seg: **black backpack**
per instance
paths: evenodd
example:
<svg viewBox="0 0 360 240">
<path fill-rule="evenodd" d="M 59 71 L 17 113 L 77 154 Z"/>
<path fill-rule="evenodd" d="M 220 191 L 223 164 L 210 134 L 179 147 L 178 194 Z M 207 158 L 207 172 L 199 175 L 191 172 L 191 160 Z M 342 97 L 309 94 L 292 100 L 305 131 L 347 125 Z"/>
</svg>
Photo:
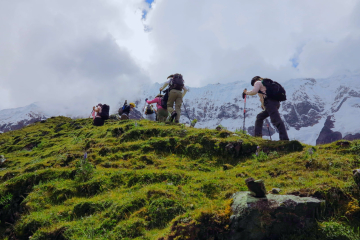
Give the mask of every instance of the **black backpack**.
<svg viewBox="0 0 360 240">
<path fill-rule="evenodd" d="M 184 86 L 184 82 L 183 78 L 181 74 L 174 74 L 172 78 L 169 83 L 170 89 L 182 90 Z"/>
<path fill-rule="evenodd" d="M 169 89 L 167 89 L 163 91 L 164 94 L 162 98 L 161 96 L 161 104 L 160 104 L 162 108 L 166 110 L 167 108 L 167 103 L 168 99 Z"/>
<path fill-rule="evenodd" d="M 103 104 L 101 108 L 101 111 L 99 115 L 100 115 L 102 119 L 106 120 L 109 119 L 109 107 L 110 109 L 109 105 L 105 104 Z"/>
<path fill-rule="evenodd" d="M 144 113 L 149 114 L 153 114 L 154 112 L 154 111 L 151 105 L 148 105 L 146 109 L 146 112 Z"/>
<path fill-rule="evenodd" d="M 286 92 L 284 88 L 277 82 L 267 78 L 266 78 L 262 80 L 262 84 L 266 87 L 266 96 L 271 99 L 279 101 L 283 101 L 287 100 L 286 97 Z"/>
</svg>

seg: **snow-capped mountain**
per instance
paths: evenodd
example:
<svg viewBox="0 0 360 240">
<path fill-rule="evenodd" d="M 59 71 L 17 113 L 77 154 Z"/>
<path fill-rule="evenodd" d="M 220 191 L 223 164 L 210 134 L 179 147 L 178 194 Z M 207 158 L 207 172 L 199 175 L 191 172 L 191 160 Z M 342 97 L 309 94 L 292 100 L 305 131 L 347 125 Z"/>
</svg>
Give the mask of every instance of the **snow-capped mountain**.
<svg viewBox="0 0 360 240">
<path fill-rule="evenodd" d="M 280 113 L 287 128 L 290 139 L 295 139 L 305 143 L 314 145 L 332 142 L 343 138 L 350 140 L 360 138 L 360 126 L 358 122 L 360 118 L 360 74 L 352 74 L 346 73 L 324 79 L 317 79 L 309 78 L 289 80 L 281 83 L 287 92 L 287 101 L 281 103 Z M 214 128 L 219 125 L 226 127 L 230 130 L 243 129 L 244 117 L 244 101 L 242 97 L 242 91 L 246 88 L 251 89 L 250 80 L 223 84 L 212 84 L 199 88 L 190 88 L 184 99 L 182 110 L 181 123 L 188 123 L 195 118 L 199 121 L 195 127 L 204 128 Z M 53 116 L 61 115 L 47 112 L 42 109 L 39 104 L 32 104 L 25 107 L 0 111 L 0 131 L 4 132 L 17 129 L 32 123 Z M 256 115 L 261 111 L 259 97 L 255 96 L 248 96 L 246 102 L 245 129 L 249 134 L 253 134 Z M 141 112 L 145 105 L 144 98 L 152 99 L 158 94 L 161 84 L 156 83 L 147 87 L 136 101 L 137 111 L 136 119 L 141 118 Z M 278 135 L 268 119 L 264 123 L 263 136 L 269 138 L 269 132 L 273 140 L 278 140 Z"/>
<path fill-rule="evenodd" d="M 290 139 L 295 139 L 312 145 L 332 142 L 343 138 L 351 140 L 351 139 L 360 138 L 360 126 L 357 119 L 360 119 L 360 74 L 344 74 L 324 79 L 317 79 L 309 78 L 289 80 L 285 82 L 281 82 L 287 92 L 287 100 L 281 104 L 280 113 L 286 125 Z M 214 128 L 218 125 L 222 125 L 230 130 L 242 129 L 244 118 L 244 101 L 242 98 L 243 89 L 251 87 L 250 80 L 224 84 L 212 84 L 199 88 L 191 88 L 184 98 L 186 109 L 183 106 L 182 113 L 181 122 L 189 122 L 188 116 L 192 119 L 196 118 L 198 121 L 196 127 L 207 128 Z M 248 133 L 253 134 L 256 115 L 261 111 L 259 97 L 256 95 L 247 97 L 246 106 L 245 125 L 245 129 Z M 142 99 L 155 97 L 159 92 L 160 84 L 155 84 L 144 91 Z M 268 129 L 266 124 L 271 122 L 269 118 L 264 123 L 263 136 L 269 136 L 269 131 L 273 140 L 278 140 L 278 135 L 270 123 Z"/>
<path fill-rule="evenodd" d="M 43 120 L 49 117 L 44 114 L 42 110 L 37 104 L 34 103 L 27 106 L 18 108 L 0 110 L 0 132 L 5 132 L 13 130 L 16 130 L 35 122 Z"/>
</svg>

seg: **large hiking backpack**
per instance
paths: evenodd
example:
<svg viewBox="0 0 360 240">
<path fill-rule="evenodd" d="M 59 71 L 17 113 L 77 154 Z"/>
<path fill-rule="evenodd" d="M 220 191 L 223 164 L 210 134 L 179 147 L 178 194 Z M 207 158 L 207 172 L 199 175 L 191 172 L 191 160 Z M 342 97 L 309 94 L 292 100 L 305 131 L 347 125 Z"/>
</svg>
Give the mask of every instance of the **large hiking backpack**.
<svg viewBox="0 0 360 240">
<path fill-rule="evenodd" d="M 183 78 L 181 74 L 174 74 L 172 78 L 169 83 L 170 89 L 182 90 L 184 86 L 184 82 Z"/>
<path fill-rule="evenodd" d="M 153 114 L 154 112 L 154 111 L 151 105 L 148 105 L 146 108 L 145 114 Z"/>
<path fill-rule="evenodd" d="M 109 105 L 105 104 L 103 104 L 101 108 L 101 110 L 99 114 L 100 115 L 102 119 L 106 120 L 109 119 L 109 107 L 110 109 Z"/>
<path fill-rule="evenodd" d="M 266 87 L 266 96 L 271 99 L 279 101 L 283 101 L 287 100 L 286 97 L 286 92 L 284 88 L 277 82 L 267 78 L 266 78 L 262 80 L 262 84 Z"/>
<path fill-rule="evenodd" d="M 166 110 L 167 108 L 167 104 L 169 93 L 169 89 L 167 89 L 163 91 L 164 94 L 162 98 L 161 96 L 161 104 L 160 104 L 162 108 Z"/>
</svg>

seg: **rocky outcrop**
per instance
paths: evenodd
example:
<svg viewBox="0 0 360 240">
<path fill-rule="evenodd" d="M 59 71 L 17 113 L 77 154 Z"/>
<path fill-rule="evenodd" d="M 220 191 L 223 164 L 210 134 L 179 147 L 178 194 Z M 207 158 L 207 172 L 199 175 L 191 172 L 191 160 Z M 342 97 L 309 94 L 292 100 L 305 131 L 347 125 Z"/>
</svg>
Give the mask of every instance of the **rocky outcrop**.
<svg viewBox="0 0 360 240">
<path fill-rule="evenodd" d="M 322 129 L 316 141 L 316 145 L 329 143 L 342 139 L 342 134 L 339 132 L 335 132 L 330 129 L 334 127 L 334 122 L 331 118 L 331 116 L 328 116 L 323 128 Z"/>
<path fill-rule="evenodd" d="M 34 116 L 33 118 L 25 120 L 23 120 L 13 123 L 12 122 L 1 125 L 0 126 L 0 131 L 2 132 L 6 132 L 14 130 L 17 130 L 22 128 L 33 123 L 38 122 L 42 120 L 44 120 L 47 118 L 44 116 Z"/>
<path fill-rule="evenodd" d="M 300 197 L 292 195 L 287 195 L 269 194 L 263 198 L 257 198 L 248 193 L 251 192 L 238 192 L 233 195 L 234 200 L 232 206 L 233 215 L 231 216 L 230 231 L 228 238 L 230 240 L 255 240 L 278 239 L 285 234 L 293 233 L 297 231 L 311 226 L 315 224 L 317 215 L 320 211 L 325 202 L 324 201 L 309 197 Z"/>
</svg>

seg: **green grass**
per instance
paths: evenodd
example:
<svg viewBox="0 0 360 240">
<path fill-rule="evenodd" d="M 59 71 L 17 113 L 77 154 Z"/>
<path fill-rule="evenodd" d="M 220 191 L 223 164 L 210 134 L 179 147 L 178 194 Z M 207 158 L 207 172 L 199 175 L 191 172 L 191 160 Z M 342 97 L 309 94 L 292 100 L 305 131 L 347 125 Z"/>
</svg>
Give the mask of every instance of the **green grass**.
<svg viewBox="0 0 360 240">
<path fill-rule="evenodd" d="M 0 238 L 37 239 L 206 239 L 210 232 L 218 234 L 219 240 L 229 224 L 231 197 L 234 192 L 246 190 L 245 179 L 251 177 L 264 180 L 268 190 L 274 187 L 282 188 L 282 194 L 296 194 L 302 196 L 316 196 L 327 200 L 327 209 L 319 223 L 313 230 L 283 237 L 286 239 L 307 239 L 311 237 L 318 239 L 359 239 L 358 227 L 360 216 L 359 191 L 352 177 L 352 170 L 360 167 L 360 141 L 353 141 L 349 147 L 341 147 L 335 143 L 314 147 L 302 144 L 296 141 L 285 142 L 264 140 L 240 133 L 235 134 L 225 129 L 218 130 L 187 128 L 181 125 L 157 123 L 144 120 L 136 122 L 132 120 L 121 121 L 110 120 L 102 127 L 93 127 L 90 119 L 73 120 L 61 116 L 30 125 L 20 130 L 0 134 L 0 154 L 4 154 L 7 160 L 0 173 Z M 88 157 L 84 161 L 85 151 Z"/>
</svg>

